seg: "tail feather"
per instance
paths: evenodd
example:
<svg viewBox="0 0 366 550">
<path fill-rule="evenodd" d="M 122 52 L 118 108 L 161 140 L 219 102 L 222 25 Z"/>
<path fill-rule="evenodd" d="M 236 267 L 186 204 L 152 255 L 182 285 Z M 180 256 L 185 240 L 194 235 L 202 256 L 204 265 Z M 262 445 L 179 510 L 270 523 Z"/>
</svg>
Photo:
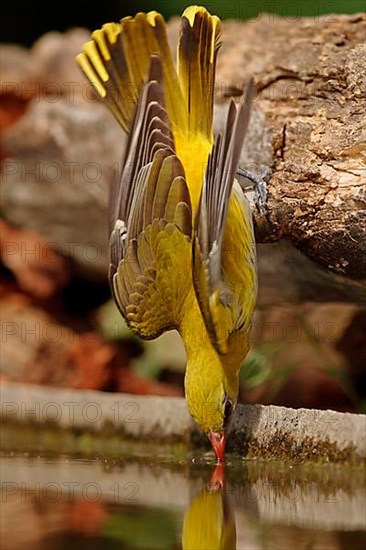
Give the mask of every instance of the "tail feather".
<svg viewBox="0 0 366 550">
<path fill-rule="evenodd" d="M 185 10 L 182 16 L 180 38 L 178 48 L 178 75 L 175 67 L 168 41 L 164 19 L 160 14 L 154 11 L 147 13 L 139 13 L 134 17 L 125 17 L 118 23 L 109 23 L 92 33 L 92 39 L 85 44 L 82 52 L 75 58 L 83 72 L 126 132 L 130 131 L 139 96 L 149 70 L 152 55 L 159 55 L 162 61 L 164 86 L 165 103 L 174 134 L 176 129 L 183 133 L 189 132 L 202 135 L 212 143 L 213 98 L 216 57 L 219 46 L 220 24 L 218 17 L 210 15 L 204 7 L 192 6 Z"/>
<path fill-rule="evenodd" d="M 107 105 L 118 121 L 126 132 L 130 131 L 140 91 L 148 73 L 152 54 L 159 54 L 163 62 L 163 73 L 167 110 L 172 123 L 184 128 L 187 123 L 186 111 L 166 33 L 164 18 L 156 12 L 138 13 L 134 18 L 130 17 L 123 18 L 120 23 L 108 23 L 92 34 L 92 40 L 85 44 L 82 52 L 75 58 L 84 73 L 96 90 L 99 96 Z"/>
<path fill-rule="evenodd" d="M 178 74 L 188 114 L 188 128 L 190 132 L 203 134 L 212 141 L 212 125 L 215 70 L 217 53 L 220 45 L 221 25 L 218 17 L 210 15 L 205 8 L 197 6 L 190 6 L 184 12 L 182 17 L 180 38 L 178 48 Z"/>
</svg>

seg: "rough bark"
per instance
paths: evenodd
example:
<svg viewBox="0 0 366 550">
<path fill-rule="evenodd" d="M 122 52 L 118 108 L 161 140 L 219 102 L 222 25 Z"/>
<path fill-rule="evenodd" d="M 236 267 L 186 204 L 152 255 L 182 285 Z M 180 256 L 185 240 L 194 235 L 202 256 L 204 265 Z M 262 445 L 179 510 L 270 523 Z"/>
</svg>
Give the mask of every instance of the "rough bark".
<svg viewBox="0 0 366 550">
<path fill-rule="evenodd" d="M 222 51 L 218 62 L 217 85 L 217 101 L 225 101 L 227 96 L 240 94 L 244 83 L 251 74 L 255 77 L 258 93 L 255 111 L 243 162 L 272 168 L 268 184 L 268 218 L 256 215 L 258 240 L 264 243 L 286 237 L 300 250 L 319 264 L 336 273 L 358 280 L 366 281 L 366 196 L 365 145 L 366 76 L 365 16 L 361 14 L 353 16 L 325 16 L 319 19 L 302 19 L 290 20 L 264 15 L 259 20 L 242 23 L 228 22 L 224 26 Z"/>
</svg>

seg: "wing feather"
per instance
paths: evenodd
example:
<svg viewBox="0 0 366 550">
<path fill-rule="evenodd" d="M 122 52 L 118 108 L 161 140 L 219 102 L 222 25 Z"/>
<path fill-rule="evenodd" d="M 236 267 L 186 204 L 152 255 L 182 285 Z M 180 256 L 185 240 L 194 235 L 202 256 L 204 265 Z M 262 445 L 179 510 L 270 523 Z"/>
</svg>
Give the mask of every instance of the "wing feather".
<svg viewBox="0 0 366 550">
<path fill-rule="evenodd" d="M 193 257 L 194 285 L 203 317 L 213 343 L 220 353 L 226 353 L 228 349 L 228 337 L 243 325 L 243 311 L 247 306 L 247 294 L 253 294 L 253 304 L 256 289 L 255 276 L 255 250 L 253 246 L 254 239 L 250 212 L 245 205 L 245 198 L 240 189 L 233 188 L 240 153 L 249 121 L 254 86 L 251 80 L 237 109 L 233 100 L 229 107 L 225 132 L 223 137 L 218 135 L 209 158 L 194 230 Z M 247 269 L 254 273 L 252 278 L 244 275 Z M 239 277 L 237 268 L 234 263 L 239 264 Z"/>
<path fill-rule="evenodd" d="M 114 194 L 116 204 L 111 205 L 111 223 L 112 229 L 110 241 L 111 252 L 110 283 L 117 303 L 129 326 L 143 338 L 153 338 L 162 332 L 179 324 L 183 305 L 189 286 L 191 263 L 192 211 L 183 167 L 175 153 L 174 140 L 165 106 L 163 89 L 164 83 L 160 60 L 157 56 L 152 56 L 149 78 L 142 90 L 129 138 L 122 177 Z M 177 278 L 183 277 L 183 285 Z"/>
</svg>

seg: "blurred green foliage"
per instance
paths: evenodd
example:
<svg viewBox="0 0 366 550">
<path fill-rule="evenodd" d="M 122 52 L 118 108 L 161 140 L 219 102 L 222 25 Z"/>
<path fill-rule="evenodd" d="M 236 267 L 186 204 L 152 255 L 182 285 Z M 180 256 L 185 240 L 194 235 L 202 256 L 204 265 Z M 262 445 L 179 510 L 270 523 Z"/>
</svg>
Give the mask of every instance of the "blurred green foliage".
<svg viewBox="0 0 366 550">
<path fill-rule="evenodd" d="M 357 13 L 365 10 L 365 4 L 363 0 L 240 0 L 204 0 L 196 3 L 205 6 L 211 13 L 219 15 L 223 19 L 245 19 L 252 18 L 263 12 L 285 16 L 297 17 L 314 16 L 333 13 Z M 140 1 L 134 2 L 134 11 L 143 11 L 156 10 L 161 12 L 165 18 L 180 14 L 186 7 L 194 3 L 180 0 L 151 0 L 147 1 Z"/>
<path fill-rule="evenodd" d="M 263 385 L 267 385 L 265 396 L 266 403 L 273 403 L 276 397 L 288 380 L 299 368 L 299 364 L 292 360 L 279 362 L 277 356 L 286 345 L 286 341 L 280 338 L 270 342 L 262 342 L 253 346 L 244 362 L 243 366 L 240 372 L 240 384 L 242 389 L 249 390 Z M 307 336 L 307 340 L 320 359 L 319 368 L 331 379 L 336 381 L 358 413 L 366 414 L 366 400 L 360 398 L 352 380 L 346 363 L 341 367 L 335 363 L 332 356 L 315 335 L 308 321 L 304 315 L 298 314 L 298 325 Z"/>
<path fill-rule="evenodd" d="M 124 509 L 122 513 L 117 514 L 110 517 L 104 529 L 104 535 L 110 539 L 118 540 L 122 548 L 126 548 L 139 550 L 154 549 L 159 550 L 163 548 L 173 548 L 177 546 L 177 526 L 178 520 L 174 513 L 167 510 L 157 508 L 155 509 L 138 507 L 140 508 L 130 508 Z"/>
<path fill-rule="evenodd" d="M 2 8 L 2 15 L 0 22 L 2 41 L 19 43 L 29 46 L 40 36 L 46 32 L 53 30 L 63 31 L 69 28 L 77 26 L 85 27 L 91 30 L 98 28 L 104 23 L 110 21 L 117 21 L 128 15 L 133 15 L 140 11 L 156 10 L 162 13 L 166 19 L 182 13 L 185 8 L 196 2 L 177 0 L 105 0 L 101 3 L 72 2 L 68 0 L 63 0 L 62 9 L 56 9 L 53 3 L 47 2 L 19 0 L 15 3 L 5 2 Z M 365 5 L 364 0 L 207 0 L 198 1 L 197 4 L 203 4 L 211 13 L 219 15 L 222 19 L 244 19 L 253 18 L 263 12 L 296 18 L 304 16 L 317 16 L 322 14 L 341 13 L 355 13 L 365 11 Z"/>
</svg>

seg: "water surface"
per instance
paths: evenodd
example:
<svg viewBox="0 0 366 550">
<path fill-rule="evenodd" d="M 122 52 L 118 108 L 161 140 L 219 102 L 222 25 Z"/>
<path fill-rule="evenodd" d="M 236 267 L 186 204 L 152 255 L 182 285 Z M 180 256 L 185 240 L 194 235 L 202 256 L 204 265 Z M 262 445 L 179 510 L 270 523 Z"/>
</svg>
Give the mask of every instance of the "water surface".
<svg viewBox="0 0 366 550">
<path fill-rule="evenodd" d="M 208 550 L 212 548 L 245 549 L 320 549 L 364 549 L 366 544 L 365 470 L 336 466 L 299 466 L 230 459 L 225 468 L 216 469 L 211 459 L 196 457 L 159 456 L 158 449 L 155 456 L 106 458 L 101 455 L 87 458 L 7 451 L 1 454 L 1 484 L 2 500 L 1 529 L 3 550 L 65 548 L 112 549 L 116 548 L 139 549 L 170 549 L 191 548 Z"/>
</svg>

